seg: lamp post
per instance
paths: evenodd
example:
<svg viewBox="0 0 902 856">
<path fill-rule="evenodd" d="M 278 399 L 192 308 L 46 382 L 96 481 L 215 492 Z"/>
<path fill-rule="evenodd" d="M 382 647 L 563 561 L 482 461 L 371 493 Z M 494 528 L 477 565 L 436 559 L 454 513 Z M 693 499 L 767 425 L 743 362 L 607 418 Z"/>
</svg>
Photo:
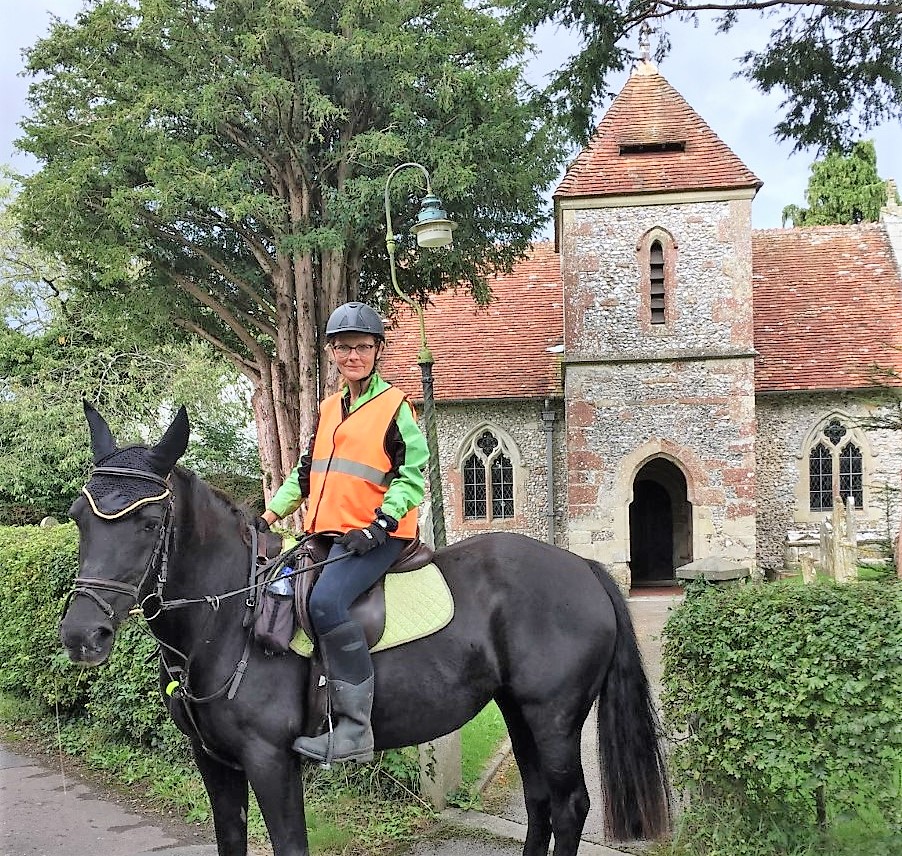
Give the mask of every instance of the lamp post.
<svg viewBox="0 0 902 856">
<path fill-rule="evenodd" d="M 395 293 L 417 313 L 420 332 L 420 347 L 417 360 L 421 370 L 427 445 L 429 452 L 430 505 L 432 518 L 434 546 L 438 548 L 446 545 L 446 536 L 434 400 L 432 368 L 435 362 L 426 340 L 424 309 L 420 303 L 412 299 L 401 290 L 397 280 L 395 258 L 396 242 L 391 223 L 390 198 L 389 191 L 391 182 L 395 175 L 407 168 L 417 168 L 423 173 L 426 185 L 426 194 L 421 201 L 416 223 L 411 230 L 415 235 L 418 247 L 435 248 L 449 245 L 452 241 L 452 233 L 458 224 L 449 220 L 440 200 L 432 191 L 429 174 L 425 167 L 415 162 L 407 162 L 399 165 L 390 172 L 386 180 L 384 191 L 386 230 L 386 246 L 389 258 L 392 285 Z"/>
<path fill-rule="evenodd" d="M 420 332 L 420 347 L 417 360 L 421 370 L 427 445 L 429 450 L 429 468 L 430 496 L 434 546 L 438 548 L 446 545 L 446 536 L 440 466 L 434 402 L 432 369 L 434 360 L 426 340 L 424 310 L 421 304 L 413 300 L 401 290 L 397 280 L 395 260 L 396 243 L 391 223 L 389 187 L 392 180 L 397 173 L 407 168 L 418 168 L 425 178 L 426 194 L 421 201 L 416 223 L 412 228 L 418 246 L 429 248 L 447 246 L 452 242 L 452 232 L 458 225 L 449 220 L 440 199 L 432 193 L 429 173 L 420 163 L 406 162 L 394 168 L 389 174 L 385 183 L 384 196 L 386 228 L 386 247 L 389 255 L 392 286 L 396 294 L 417 313 Z M 447 794 L 461 786 L 461 748 L 459 731 L 419 746 L 421 791 L 439 811 L 447 806 Z"/>
</svg>

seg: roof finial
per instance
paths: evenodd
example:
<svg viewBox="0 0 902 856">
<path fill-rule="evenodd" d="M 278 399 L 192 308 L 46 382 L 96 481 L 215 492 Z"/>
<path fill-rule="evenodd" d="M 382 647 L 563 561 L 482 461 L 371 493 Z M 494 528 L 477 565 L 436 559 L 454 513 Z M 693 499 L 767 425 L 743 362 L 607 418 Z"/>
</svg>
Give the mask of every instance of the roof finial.
<svg viewBox="0 0 902 856">
<path fill-rule="evenodd" d="M 657 68 L 651 60 L 650 38 L 653 28 L 648 19 L 644 19 L 641 23 L 639 29 L 639 46 L 638 61 L 633 70 L 634 74 L 643 75 L 641 76 L 657 74 Z"/>
<path fill-rule="evenodd" d="M 647 19 L 643 19 L 639 29 L 639 59 L 643 62 L 650 62 L 650 36 L 652 28 Z"/>
</svg>

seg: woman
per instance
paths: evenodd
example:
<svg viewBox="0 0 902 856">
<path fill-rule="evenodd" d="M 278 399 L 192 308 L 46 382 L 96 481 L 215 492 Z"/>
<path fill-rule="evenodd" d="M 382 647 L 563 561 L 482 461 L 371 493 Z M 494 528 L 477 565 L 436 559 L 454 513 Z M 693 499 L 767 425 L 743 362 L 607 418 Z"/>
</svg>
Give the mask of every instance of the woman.
<svg viewBox="0 0 902 856">
<path fill-rule="evenodd" d="M 424 469 L 428 459 L 427 445 L 406 395 L 383 380 L 374 367 L 385 346 L 384 326 L 378 314 L 366 304 L 354 302 L 342 305 L 331 314 L 326 329 L 327 346 L 342 378 L 342 390 L 322 401 L 317 424 L 306 453 L 273 498 L 262 516 L 268 525 L 293 512 L 307 499 L 304 528 L 307 533 L 341 533 L 330 549 L 329 558 L 310 596 L 309 610 L 325 665 L 331 715 L 337 718 L 329 732 L 315 737 L 298 737 L 292 746 L 297 752 L 320 761 L 369 760 L 373 757 L 373 736 L 370 720 L 374 685 L 372 664 L 362 628 L 348 615 L 351 603 L 386 572 L 417 533 L 417 508 L 424 497 Z"/>
</svg>

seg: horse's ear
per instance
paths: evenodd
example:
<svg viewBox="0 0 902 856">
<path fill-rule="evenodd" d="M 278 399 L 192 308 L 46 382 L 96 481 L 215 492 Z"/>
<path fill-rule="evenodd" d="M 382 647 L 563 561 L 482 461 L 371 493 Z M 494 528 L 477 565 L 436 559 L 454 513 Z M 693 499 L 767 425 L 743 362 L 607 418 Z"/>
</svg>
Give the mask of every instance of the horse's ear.
<svg viewBox="0 0 902 856">
<path fill-rule="evenodd" d="M 87 400 L 83 400 L 83 405 L 85 416 L 89 426 L 91 439 L 91 446 L 95 464 L 117 450 L 116 443 L 106 422 L 98 412 Z"/>
<path fill-rule="evenodd" d="M 185 451 L 187 447 L 190 433 L 190 426 L 185 406 L 180 406 L 175 418 L 160 441 L 150 450 L 153 461 L 152 467 L 159 475 L 164 476 L 168 474 Z"/>
</svg>

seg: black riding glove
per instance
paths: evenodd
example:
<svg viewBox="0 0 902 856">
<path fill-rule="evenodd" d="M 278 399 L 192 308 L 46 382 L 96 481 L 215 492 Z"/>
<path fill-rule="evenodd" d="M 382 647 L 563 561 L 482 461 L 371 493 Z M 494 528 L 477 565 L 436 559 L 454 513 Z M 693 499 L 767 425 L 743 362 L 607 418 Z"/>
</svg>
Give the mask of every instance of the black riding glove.
<svg viewBox="0 0 902 856">
<path fill-rule="evenodd" d="M 261 516 L 257 516 L 253 523 L 254 528 L 260 533 L 266 533 L 270 531 L 270 524 Z"/>
<path fill-rule="evenodd" d="M 336 539 L 336 543 L 344 547 L 351 553 L 358 555 L 363 555 L 386 542 L 388 538 L 388 532 L 379 521 L 375 521 L 363 529 L 352 529 Z"/>
</svg>

